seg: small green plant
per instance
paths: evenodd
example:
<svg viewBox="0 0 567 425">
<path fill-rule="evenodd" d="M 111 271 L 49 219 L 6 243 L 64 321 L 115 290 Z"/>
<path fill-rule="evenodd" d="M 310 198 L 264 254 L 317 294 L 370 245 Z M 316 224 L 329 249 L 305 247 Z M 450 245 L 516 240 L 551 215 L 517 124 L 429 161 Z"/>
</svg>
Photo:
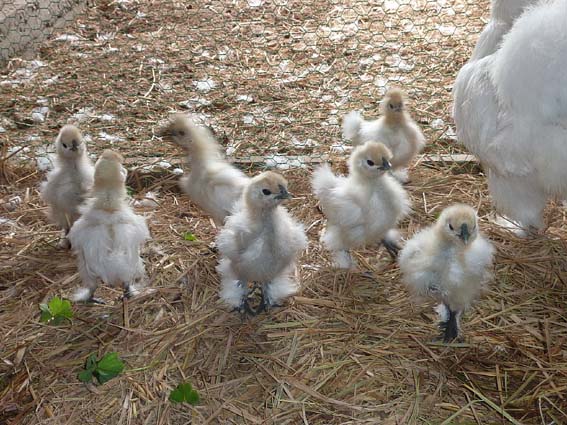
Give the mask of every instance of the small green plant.
<svg viewBox="0 0 567 425">
<path fill-rule="evenodd" d="M 194 406 L 198 404 L 200 400 L 198 392 L 191 387 L 193 386 L 189 383 L 181 383 L 170 393 L 169 400 L 174 403 L 180 403 L 185 402 L 190 404 Z"/>
<path fill-rule="evenodd" d="M 58 325 L 65 319 L 69 320 L 73 318 L 73 313 L 71 303 L 69 300 L 62 299 L 59 297 L 55 296 L 46 304 L 42 302 L 39 306 L 41 312 L 40 321 L 43 323 Z"/>
<path fill-rule="evenodd" d="M 183 239 L 187 241 L 196 241 L 198 240 L 196 236 L 190 232 L 185 232 L 183 235 Z"/>
<path fill-rule="evenodd" d="M 135 189 L 130 186 L 126 186 L 126 190 L 129 197 L 133 197 L 136 193 Z"/>
<path fill-rule="evenodd" d="M 91 382 L 95 376 L 100 385 L 119 375 L 124 370 L 124 364 L 116 352 L 106 353 L 99 361 L 94 353 L 89 356 L 86 361 L 85 370 L 79 373 L 78 377 L 81 382 Z"/>
</svg>

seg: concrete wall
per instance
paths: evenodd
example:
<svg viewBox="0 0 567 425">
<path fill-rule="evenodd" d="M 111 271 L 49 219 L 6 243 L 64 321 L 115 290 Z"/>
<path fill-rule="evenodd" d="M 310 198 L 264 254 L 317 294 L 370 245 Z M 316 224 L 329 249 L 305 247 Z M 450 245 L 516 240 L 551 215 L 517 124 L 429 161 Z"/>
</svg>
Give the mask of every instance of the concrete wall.
<svg viewBox="0 0 567 425">
<path fill-rule="evenodd" d="M 30 52 L 41 42 L 51 35 L 55 29 L 59 29 L 73 22 L 76 14 L 80 12 L 86 4 L 86 0 L 0 0 L 0 65 L 5 63 L 9 59 L 15 56 L 20 56 Z"/>
</svg>

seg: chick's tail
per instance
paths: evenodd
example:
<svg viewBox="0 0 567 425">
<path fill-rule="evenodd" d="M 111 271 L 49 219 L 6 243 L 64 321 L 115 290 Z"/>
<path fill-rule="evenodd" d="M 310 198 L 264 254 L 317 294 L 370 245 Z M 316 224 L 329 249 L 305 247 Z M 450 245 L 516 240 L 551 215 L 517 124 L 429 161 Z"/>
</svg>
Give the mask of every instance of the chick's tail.
<svg viewBox="0 0 567 425">
<path fill-rule="evenodd" d="M 342 129 L 344 138 L 351 141 L 355 146 L 360 144 L 360 138 L 359 134 L 361 125 L 363 121 L 363 118 L 359 111 L 352 111 L 344 117 Z"/>
<path fill-rule="evenodd" d="M 332 193 L 333 189 L 337 186 L 338 179 L 333 173 L 330 168 L 328 164 L 324 164 L 314 171 L 312 179 L 312 185 L 315 195 L 319 199 L 324 209 L 326 205 L 332 197 Z"/>
</svg>

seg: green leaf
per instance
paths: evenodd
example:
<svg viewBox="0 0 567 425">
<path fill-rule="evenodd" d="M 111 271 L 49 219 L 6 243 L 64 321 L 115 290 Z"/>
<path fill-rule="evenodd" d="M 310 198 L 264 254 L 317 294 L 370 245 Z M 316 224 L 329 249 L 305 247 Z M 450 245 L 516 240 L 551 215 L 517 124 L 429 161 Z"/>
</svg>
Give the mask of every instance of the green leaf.
<svg viewBox="0 0 567 425">
<path fill-rule="evenodd" d="M 189 394 L 186 395 L 186 401 L 190 404 L 194 406 L 198 404 L 200 400 L 200 398 L 198 392 L 195 390 L 191 390 Z"/>
<path fill-rule="evenodd" d="M 200 399 L 199 395 L 197 391 L 193 389 L 190 383 L 181 383 L 170 393 L 169 400 L 174 403 L 186 402 L 192 405 L 196 405 L 199 403 Z"/>
<path fill-rule="evenodd" d="M 196 241 L 198 240 L 196 236 L 193 234 L 189 232 L 185 232 L 183 235 L 184 240 L 189 241 Z"/>
<path fill-rule="evenodd" d="M 126 186 L 126 188 L 128 196 L 133 197 L 135 195 L 136 191 L 130 186 Z"/>
<path fill-rule="evenodd" d="M 94 354 L 93 352 L 87 359 L 86 364 L 86 369 L 89 370 L 94 371 L 94 370 L 96 367 L 96 361 L 97 361 L 95 352 Z"/>
<path fill-rule="evenodd" d="M 49 322 L 53 319 L 53 315 L 51 313 L 47 304 L 42 303 L 42 304 L 38 305 L 41 311 L 40 322 L 44 323 L 48 323 Z"/>
<path fill-rule="evenodd" d="M 124 368 L 124 364 L 120 358 L 119 358 L 117 353 L 113 352 L 104 355 L 98 362 L 94 373 L 98 380 L 100 384 L 102 384 L 117 376 L 122 372 Z"/>
<path fill-rule="evenodd" d="M 112 352 L 106 354 L 98 361 L 95 353 L 89 355 L 85 363 L 85 368 L 78 376 L 80 381 L 85 382 L 91 382 L 93 377 L 96 377 L 99 384 L 103 384 L 120 374 L 124 368 L 124 364 L 116 352 Z"/>
<path fill-rule="evenodd" d="M 184 396 L 182 390 L 178 387 L 171 392 L 169 398 L 170 401 L 175 403 L 179 403 L 183 402 L 184 398 Z"/>
<path fill-rule="evenodd" d="M 62 299 L 58 297 L 53 297 L 49 303 L 49 309 L 54 317 L 60 317 L 70 319 L 73 317 L 73 313 L 70 301 L 68 300 Z"/>
<path fill-rule="evenodd" d="M 84 370 L 78 374 L 78 379 L 82 382 L 83 382 L 87 383 L 92 381 L 93 376 L 93 372 L 90 370 Z"/>
<path fill-rule="evenodd" d="M 48 304 L 41 303 L 39 307 L 41 311 L 40 322 L 47 323 L 57 325 L 61 323 L 64 319 L 73 319 L 73 314 L 72 307 L 70 301 L 62 299 L 56 296 L 51 299 Z"/>
</svg>

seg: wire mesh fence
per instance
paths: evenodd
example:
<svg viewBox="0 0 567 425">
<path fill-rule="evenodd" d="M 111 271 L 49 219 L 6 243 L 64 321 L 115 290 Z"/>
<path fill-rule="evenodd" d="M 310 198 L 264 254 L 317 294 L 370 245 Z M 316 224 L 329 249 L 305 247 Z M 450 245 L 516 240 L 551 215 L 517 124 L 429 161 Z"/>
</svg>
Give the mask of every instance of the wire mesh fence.
<svg viewBox="0 0 567 425">
<path fill-rule="evenodd" d="M 314 1 L 272 0 L 222 1 L 200 0 L 196 2 L 135 0 L 98 0 L 84 8 L 79 0 L 20 0 L 0 6 L 0 21 L 9 22 L 1 48 L 2 56 L 13 56 L 3 70 L 0 82 L 4 95 L 0 101 L 4 115 L 0 126 L 12 150 L 22 156 L 43 156 L 55 136 L 55 128 L 70 121 L 79 124 L 91 142 L 93 153 L 112 146 L 133 159 L 169 157 L 173 149 L 155 136 L 156 125 L 174 110 L 186 111 L 214 129 L 230 157 L 255 160 L 281 169 L 303 166 L 349 149 L 340 132 L 341 117 L 351 110 L 362 110 L 367 118 L 378 117 L 378 103 L 389 86 L 401 87 L 409 96 L 411 113 L 422 127 L 430 145 L 425 152 L 453 152 L 456 148 L 450 112 L 451 87 L 456 73 L 468 57 L 488 12 L 487 1 L 456 0 Z M 40 42 L 39 52 L 31 62 L 14 58 L 13 53 Z"/>
</svg>

